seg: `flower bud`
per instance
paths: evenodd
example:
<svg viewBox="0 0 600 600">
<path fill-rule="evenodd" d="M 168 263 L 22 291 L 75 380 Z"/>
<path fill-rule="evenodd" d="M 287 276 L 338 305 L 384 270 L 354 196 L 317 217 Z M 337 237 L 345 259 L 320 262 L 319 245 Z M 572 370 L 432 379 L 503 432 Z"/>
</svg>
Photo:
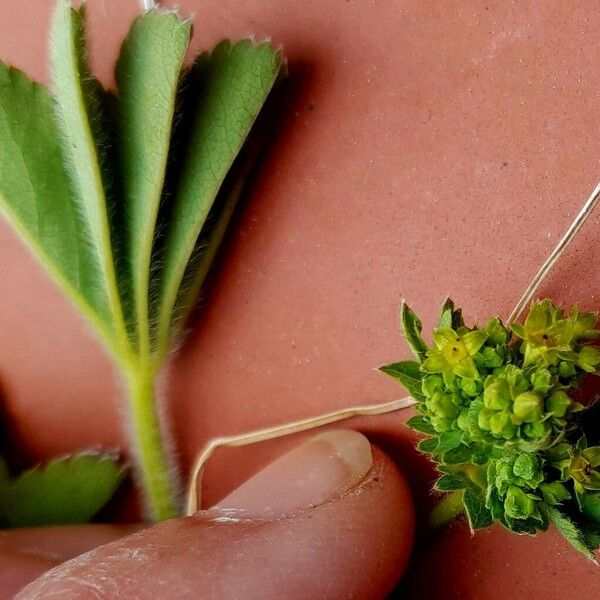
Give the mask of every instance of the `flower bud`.
<svg viewBox="0 0 600 600">
<path fill-rule="evenodd" d="M 438 391 L 434 396 L 426 401 L 427 407 L 433 412 L 448 418 L 455 418 L 458 414 L 460 412 L 452 400 L 452 396 Z"/>
<path fill-rule="evenodd" d="M 504 505 L 505 512 L 508 517 L 516 519 L 528 519 L 536 514 L 536 497 L 527 493 L 517 486 L 512 484 L 507 490 Z"/>
<path fill-rule="evenodd" d="M 495 413 L 495 411 L 486 407 L 482 407 L 478 414 L 478 424 L 479 428 L 485 431 L 490 431 L 491 427 L 490 423 L 490 419 Z"/>
<path fill-rule="evenodd" d="M 498 410 L 502 410 L 510 407 L 511 402 L 510 389 L 506 380 L 504 379 L 495 379 L 492 375 L 486 382 L 483 398 L 484 404 L 487 408 Z"/>
<path fill-rule="evenodd" d="M 578 374 L 574 364 L 569 361 L 560 361 L 558 369 L 559 374 L 560 378 L 569 379 L 573 378 Z"/>
<path fill-rule="evenodd" d="M 488 346 L 484 346 L 475 356 L 474 358 L 477 364 L 486 368 L 491 369 L 498 368 L 503 365 L 504 359 L 501 353 L 496 349 L 492 347 Z"/>
<path fill-rule="evenodd" d="M 580 368 L 587 372 L 595 372 L 600 364 L 600 351 L 596 347 L 590 346 L 583 346 L 580 351 L 577 363 Z"/>
<path fill-rule="evenodd" d="M 505 495 L 507 491 L 509 486 L 514 483 L 514 476 L 511 465 L 506 462 L 497 464 L 494 482 L 493 482 L 498 491 L 501 496 Z"/>
<path fill-rule="evenodd" d="M 516 476 L 521 478 L 530 485 L 534 487 L 543 480 L 543 475 L 541 472 L 541 462 L 535 455 L 528 453 L 522 453 L 517 456 L 513 465 L 513 474 Z"/>
<path fill-rule="evenodd" d="M 489 419 L 490 430 L 494 436 L 509 439 L 516 433 L 516 427 L 513 425 L 510 412 L 507 410 L 505 411 L 501 411 L 495 412 Z"/>
<path fill-rule="evenodd" d="M 513 416 L 514 414 L 516 424 L 525 423 L 532 423 L 542 419 L 543 400 L 541 395 L 532 391 L 527 392 L 523 392 L 516 397 L 513 404 Z"/>
<path fill-rule="evenodd" d="M 525 437 L 531 440 L 538 440 L 546 435 L 551 432 L 552 428 L 548 421 L 538 421 L 534 423 L 529 423 L 522 425 L 522 431 Z"/>
<path fill-rule="evenodd" d="M 457 419 L 457 424 L 460 429 L 466 432 L 470 429 L 469 413 L 468 409 L 462 409 Z"/>
<path fill-rule="evenodd" d="M 451 396 L 442 392 L 436 392 L 432 397 L 425 400 L 425 405 L 428 410 L 428 415 L 435 430 L 439 432 L 446 431 L 451 428 L 460 412 L 460 408 L 455 405 Z"/>
<path fill-rule="evenodd" d="M 453 422 L 454 421 L 443 416 L 434 415 L 430 415 L 430 421 L 433 427 L 437 433 L 442 433 L 451 429 Z"/>
<path fill-rule="evenodd" d="M 538 368 L 531 376 L 530 380 L 534 391 L 542 394 L 546 394 L 551 386 L 551 382 L 552 376 L 549 370 L 545 368 Z"/>
<path fill-rule="evenodd" d="M 444 386 L 443 378 L 440 375 L 434 374 L 424 376 L 422 380 L 422 390 L 425 396 L 429 397 L 433 396 L 437 392 L 443 390 Z"/>
<path fill-rule="evenodd" d="M 566 414 L 572 402 L 571 398 L 562 390 L 559 390 L 552 393 L 550 397 L 546 401 L 546 410 L 552 413 L 555 418 L 563 418 Z"/>
<path fill-rule="evenodd" d="M 460 387 L 467 396 L 474 397 L 478 396 L 481 390 L 481 383 L 477 380 L 461 378 L 460 381 Z"/>
</svg>

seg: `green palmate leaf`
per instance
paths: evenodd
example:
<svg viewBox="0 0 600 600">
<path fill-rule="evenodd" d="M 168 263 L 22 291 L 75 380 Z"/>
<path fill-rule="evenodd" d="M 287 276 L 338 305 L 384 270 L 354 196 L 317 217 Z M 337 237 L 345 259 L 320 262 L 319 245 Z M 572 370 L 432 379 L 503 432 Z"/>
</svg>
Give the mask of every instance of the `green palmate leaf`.
<svg viewBox="0 0 600 600">
<path fill-rule="evenodd" d="M 593 552 L 586 543 L 585 538 L 581 530 L 577 527 L 573 521 L 556 509 L 548 506 L 547 511 L 549 520 L 553 523 L 566 540 L 576 549 L 583 554 L 589 559 L 596 562 L 595 557 Z"/>
<path fill-rule="evenodd" d="M 97 252 L 89 243 L 86 223 L 77 204 L 61 157 L 60 136 L 53 122 L 52 100 L 44 87 L 31 82 L 24 74 L 0 63 L 0 207 L 7 218 L 84 315 L 95 325 L 105 342 L 109 345 L 114 328 L 114 322 Z"/>
<path fill-rule="evenodd" d="M 171 12 L 150 10 L 135 21 L 122 49 L 116 71 L 118 94 L 107 93 L 90 74 L 86 58 L 83 10 L 71 10 L 68 0 L 58 0 L 51 28 L 51 64 L 52 96 L 18 72 L 0 64 L 0 207 L 42 263 L 100 335 L 124 377 L 129 397 L 132 435 L 149 512 L 154 519 L 166 519 L 179 513 L 177 485 L 162 438 L 155 395 L 155 379 L 199 292 L 258 151 L 246 140 L 280 72 L 281 56 L 267 44 L 222 42 L 213 52 L 201 55 L 181 84 L 182 66 L 192 27 Z"/>
<path fill-rule="evenodd" d="M 492 524 L 493 520 L 491 512 L 485 505 L 485 499 L 482 494 L 476 493 L 470 490 L 466 490 L 464 494 L 463 499 L 465 510 L 471 530 L 481 529 L 487 527 Z"/>
<path fill-rule="evenodd" d="M 409 346 L 417 358 L 421 362 L 425 359 L 428 349 L 421 335 L 422 327 L 421 319 L 410 309 L 406 303 L 403 303 L 401 310 L 401 327 L 405 338 Z"/>
<path fill-rule="evenodd" d="M 201 55 L 190 71 L 188 85 L 196 97 L 191 129 L 188 135 L 168 223 L 165 229 L 164 245 L 157 259 L 161 267 L 157 307 L 155 343 L 159 357 L 167 351 L 173 328 L 177 323 L 177 315 L 173 314 L 175 306 L 184 307 L 196 299 L 181 287 L 189 260 L 193 253 L 199 236 L 222 185 L 225 177 L 239 153 L 245 140 L 276 80 L 281 66 L 281 56 L 268 44 L 256 44 L 246 40 L 232 45 L 228 42 L 221 43 L 212 52 Z M 187 297 L 187 301 L 180 300 L 182 295 Z"/>
<path fill-rule="evenodd" d="M 121 142 L 120 156 L 123 173 L 123 209 L 122 222 L 126 230 L 124 244 L 131 275 L 140 351 L 149 353 L 149 293 L 150 271 L 156 222 L 164 187 L 178 87 L 182 67 L 191 32 L 191 22 L 181 20 L 172 12 L 153 10 L 145 13 L 134 22 L 123 45 L 116 69 L 116 78 L 119 90 L 119 130 Z"/>
<path fill-rule="evenodd" d="M 90 454 L 82 454 L 69 458 L 55 460 L 45 465 L 25 472 L 13 480 L 4 479 L 0 484 L 0 527 L 16 527 L 88 522 L 108 501 L 119 486 L 123 478 L 123 471 L 112 457 Z"/>
<path fill-rule="evenodd" d="M 414 361 L 401 361 L 399 362 L 390 364 L 380 367 L 381 371 L 392 377 L 401 383 L 412 397 L 418 400 L 424 400 L 425 397 L 422 391 L 422 376 L 420 368 L 420 364 Z"/>
<path fill-rule="evenodd" d="M 84 9 L 77 11 L 70 8 L 67 0 L 59 0 L 53 19 L 51 37 L 51 67 L 52 83 L 62 156 L 71 183 L 74 205 L 84 221 L 85 239 L 95 256 L 99 269 L 99 276 L 94 285 L 102 290 L 107 303 L 112 332 L 122 352 L 129 341 L 119 290 L 111 239 L 109 211 L 106 192 L 112 186 L 107 169 L 105 150 L 105 135 L 103 131 L 102 96 L 96 82 L 91 78 L 86 61 L 83 17 Z"/>
</svg>

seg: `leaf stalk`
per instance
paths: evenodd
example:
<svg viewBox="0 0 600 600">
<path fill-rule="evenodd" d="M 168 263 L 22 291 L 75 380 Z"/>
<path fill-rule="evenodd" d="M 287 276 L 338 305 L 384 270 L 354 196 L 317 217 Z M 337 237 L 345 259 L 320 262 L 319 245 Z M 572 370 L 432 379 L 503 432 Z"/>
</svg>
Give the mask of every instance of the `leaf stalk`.
<svg viewBox="0 0 600 600">
<path fill-rule="evenodd" d="M 162 521 L 176 516 L 180 513 L 177 495 L 177 484 L 164 442 L 165 436 L 161 426 L 156 390 L 156 370 L 144 362 L 126 374 L 126 380 L 130 406 L 133 446 L 137 453 L 138 467 L 146 497 L 146 504 L 149 516 L 154 521 Z"/>
<path fill-rule="evenodd" d="M 446 524 L 451 522 L 457 517 L 464 512 L 463 494 L 463 490 L 459 490 L 445 495 L 433 509 L 430 514 L 429 519 L 429 525 L 435 529 L 439 528 Z"/>
</svg>

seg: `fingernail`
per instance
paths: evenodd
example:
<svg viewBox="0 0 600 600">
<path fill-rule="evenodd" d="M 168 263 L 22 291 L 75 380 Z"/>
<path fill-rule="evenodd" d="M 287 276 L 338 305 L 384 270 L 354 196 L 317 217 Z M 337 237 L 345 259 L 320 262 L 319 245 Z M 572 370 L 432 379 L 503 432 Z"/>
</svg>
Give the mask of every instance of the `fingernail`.
<svg viewBox="0 0 600 600">
<path fill-rule="evenodd" d="M 215 508 L 229 510 L 233 509 L 242 510 L 246 516 L 268 518 L 287 515 L 337 497 L 356 486 L 370 470 L 373 462 L 370 443 L 364 435 L 352 430 L 331 430 L 315 436 L 297 448 L 273 462 L 242 485 L 219 503 Z"/>
</svg>

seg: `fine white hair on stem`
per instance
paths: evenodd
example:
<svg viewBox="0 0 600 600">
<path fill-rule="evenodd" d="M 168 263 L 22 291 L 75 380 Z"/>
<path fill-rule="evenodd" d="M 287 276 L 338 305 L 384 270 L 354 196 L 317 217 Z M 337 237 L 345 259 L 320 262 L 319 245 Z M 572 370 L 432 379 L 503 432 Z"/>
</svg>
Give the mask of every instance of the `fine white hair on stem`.
<svg viewBox="0 0 600 600">
<path fill-rule="evenodd" d="M 238 435 L 216 438 L 210 441 L 198 457 L 192 470 L 188 490 L 186 506 L 186 515 L 189 516 L 197 512 L 200 502 L 203 469 L 206 463 L 216 450 L 221 447 L 238 447 L 266 441 L 309 430 L 358 416 L 369 416 L 383 414 L 407 408 L 417 403 L 412 397 L 406 397 L 401 399 L 379 404 L 358 406 L 342 409 L 318 416 Z"/>
<path fill-rule="evenodd" d="M 140 0 L 141 7 L 144 11 L 148 11 L 153 9 L 156 8 L 156 4 L 155 0 Z"/>
<path fill-rule="evenodd" d="M 526 289 L 511 313 L 508 319 L 508 323 L 517 322 L 522 316 L 527 307 L 535 297 L 542 283 L 560 257 L 591 214 L 600 199 L 600 184 L 598 184 L 577 215 L 557 245 L 536 274 Z"/>
</svg>

